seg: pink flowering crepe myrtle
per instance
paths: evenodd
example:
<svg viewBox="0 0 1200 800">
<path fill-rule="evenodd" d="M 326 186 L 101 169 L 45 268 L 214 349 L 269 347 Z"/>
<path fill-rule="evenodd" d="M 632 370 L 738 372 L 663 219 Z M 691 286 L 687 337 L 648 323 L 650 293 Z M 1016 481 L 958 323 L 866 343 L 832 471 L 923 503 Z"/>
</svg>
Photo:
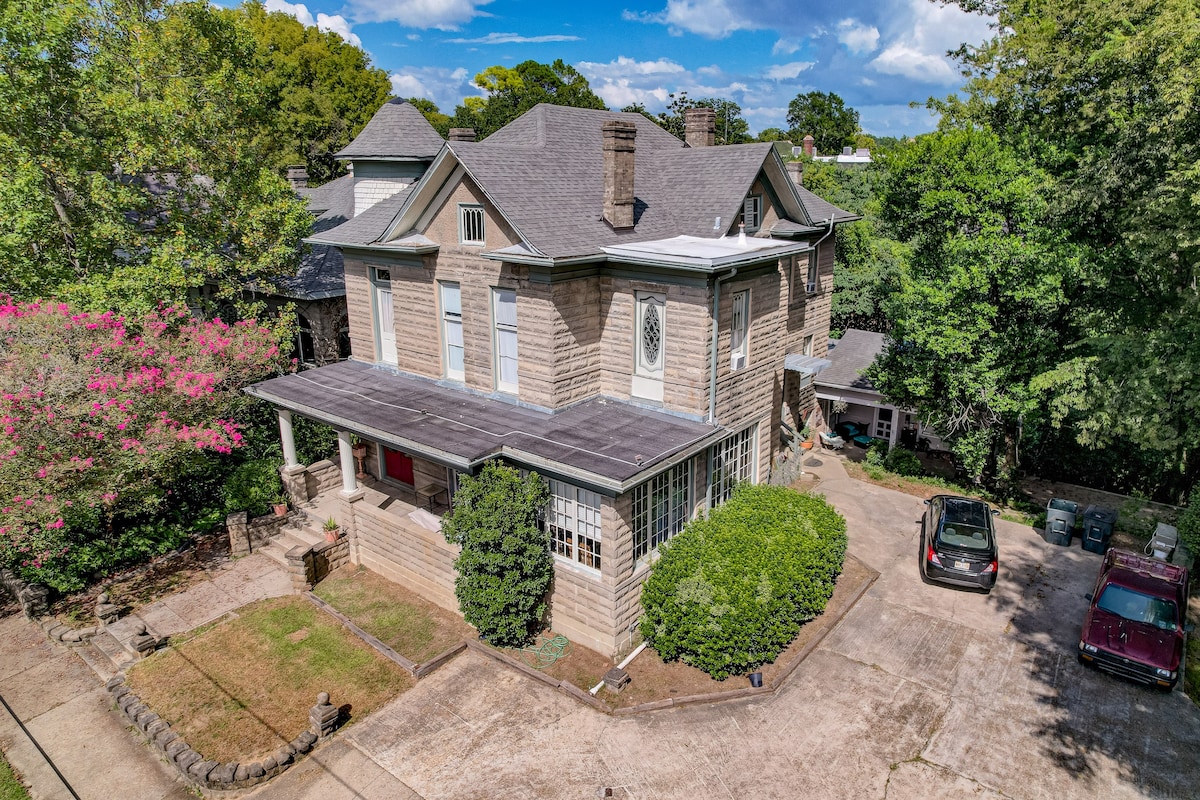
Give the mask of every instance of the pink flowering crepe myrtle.
<svg viewBox="0 0 1200 800">
<path fill-rule="evenodd" d="M 66 552 L 66 534 L 73 525 L 105 525 L 116 512 L 135 512 L 152 507 L 158 486 L 177 461 L 196 449 L 227 453 L 244 444 L 239 424 L 227 418 L 243 385 L 285 367 L 272 331 L 253 322 L 196 321 L 183 309 L 163 308 L 136 321 L 109 313 L 76 312 L 64 303 L 17 303 L 0 294 L 0 561 L 35 569 Z"/>
</svg>

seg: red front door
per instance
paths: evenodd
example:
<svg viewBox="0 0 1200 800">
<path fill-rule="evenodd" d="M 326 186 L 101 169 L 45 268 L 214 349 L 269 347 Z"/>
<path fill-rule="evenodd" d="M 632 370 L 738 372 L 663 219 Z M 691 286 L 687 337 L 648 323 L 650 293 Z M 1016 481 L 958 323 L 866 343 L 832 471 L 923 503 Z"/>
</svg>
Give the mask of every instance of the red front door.
<svg viewBox="0 0 1200 800">
<path fill-rule="evenodd" d="M 384 455 L 386 476 L 392 479 L 411 486 L 414 484 L 414 477 L 413 462 L 411 458 L 403 453 L 384 447 Z"/>
</svg>

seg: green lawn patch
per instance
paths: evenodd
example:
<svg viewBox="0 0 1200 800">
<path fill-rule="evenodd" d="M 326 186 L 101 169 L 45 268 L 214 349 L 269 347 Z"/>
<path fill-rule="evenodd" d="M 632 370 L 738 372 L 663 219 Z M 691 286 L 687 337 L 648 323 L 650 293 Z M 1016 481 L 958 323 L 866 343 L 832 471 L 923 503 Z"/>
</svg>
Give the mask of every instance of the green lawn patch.
<svg viewBox="0 0 1200 800">
<path fill-rule="evenodd" d="M 0 800 L 29 800 L 29 795 L 25 787 L 16 775 L 3 755 L 0 755 Z"/>
<path fill-rule="evenodd" d="M 1192 634 L 1187 638 L 1187 650 L 1185 658 L 1184 691 L 1195 703 L 1200 704 L 1200 635 Z"/>
<path fill-rule="evenodd" d="M 349 705 L 350 720 L 363 716 L 414 684 L 408 673 L 373 650 L 301 596 L 264 600 L 242 609 L 237 617 L 139 663 L 127 672 L 131 688 L 205 758 L 221 761 L 253 760 L 288 742 L 308 727 L 308 712 L 320 691 L 328 691 L 335 706 Z"/>
<path fill-rule="evenodd" d="M 357 625 L 415 663 L 424 663 L 465 639 L 477 636 L 474 629 L 463 621 L 461 617 L 366 569 L 349 567 L 337 571 L 321 582 L 313 591 L 316 595 L 331 605 Z"/>
</svg>

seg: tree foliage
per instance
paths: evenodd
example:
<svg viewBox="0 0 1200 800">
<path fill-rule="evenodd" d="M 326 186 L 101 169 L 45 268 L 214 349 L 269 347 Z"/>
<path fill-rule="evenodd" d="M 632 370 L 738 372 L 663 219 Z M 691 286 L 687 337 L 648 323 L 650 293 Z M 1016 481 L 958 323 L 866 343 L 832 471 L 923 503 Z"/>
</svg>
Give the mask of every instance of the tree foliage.
<svg viewBox="0 0 1200 800">
<path fill-rule="evenodd" d="M 692 100 L 685 90 L 677 95 L 673 93 L 669 94 L 670 101 L 664 111 L 652 116 L 641 104 L 635 104 L 621 109 L 627 112 L 641 113 L 681 140 L 686 140 L 686 110 L 693 108 L 712 108 L 715 113 L 715 144 L 719 145 L 747 143 L 753 141 L 746 120 L 741 116 L 742 112 L 738 104 L 728 99 L 709 97 Z"/>
<path fill-rule="evenodd" d="M 888 348 L 871 370 L 872 381 L 889 400 L 903 407 L 917 408 L 941 431 L 950 435 L 952 446 L 969 473 L 998 489 L 1006 489 L 1015 477 L 1022 426 L 1041 417 L 1044 402 L 1033 380 L 1058 361 L 1064 345 L 1061 322 L 1068 311 L 1067 297 L 1074 281 L 1073 250 L 1061 240 L 1045 202 L 1046 175 L 1005 147 L 991 131 L 969 128 L 926 135 L 892 159 L 881 189 L 882 220 L 890 234 L 908 245 L 898 287 L 886 302 L 892 325 Z"/>
<path fill-rule="evenodd" d="M 859 132 L 859 115 L 857 111 L 845 105 L 844 100 L 836 94 L 817 91 L 811 91 L 805 94 L 799 94 L 789 103 L 787 117 L 791 140 L 798 145 L 806 135 L 813 135 L 816 151 L 821 154 L 832 154 L 840 152 L 844 146 L 854 144 L 856 136 Z"/>
<path fill-rule="evenodd" d="M 665 660 L 682 660 L 721 681 L 730 675 L 747 673 L 772 660 L 794 639 L 803 623 L 822 613 L 843 565 L 847 542 L 845 520 L 822 498 L 779 487 L 740 485 L 731 499 L 704 518 L 694 521 L 664 547 L 641 591 L 643 614 L 640 629 L 648 644 Z"/>
<path fill-rule="evenodd" d="M 474 83 L 486 95 L 467 98 L 457 107 L 448 127 L 473 128 L 481 140 L 540 103 L 594 109 L 606 109 L 605 103 L 591 90 L 585 77 L 574 68 L 559 59 L 548 66 L 529 59 L 512 68 L 496 65 L 490 67 L 475 76 Z"/>
<path fill-rule="evenodd" d="M 76 588 L 85 577 L 75 567 L 81 546 L 115 534 L 119 521 L 160 513 L 179 477 L 194 470 L 194 460 L 212 453 L 229 453 L 243 444 L 241 426 L 231 421 L 246 399 L 239 389 L 252 379 L 266 376 L 282 366 L 272 332 L 251 323 L 194 322 L 186 312 L 167 309 L 136 319 L 76 312 L 66 304 L 17 304 L 0 297 L 0 487 L 0 561 L 32 578 L 63 588 Z"/>
<path fill-rule="evenodd" d="M 248 78 L 243 65 L 256 61 L 254 41 L 228 17 L 203 2 L 54 1 L 45 3 L 7 3 L 0 6 L 0 102 L 7 110 L 0 118 L 0 262 L 5 264 L 6 289 L 24 300 L 55 295 L 90 306 L 143 313 L 163 301 L 179 307 L 205 283 L 218 287 L 218 301 L 239 304 L 244 283 L 294 271 L 300 236 L 307 232 L 312 218 L 284 180 L 262 164 L 260 151 L 250 140 L 266 114 L 259 85 Z"/>
<path fill-rule="evenodd" d="M 337 33 L 303 25 L 295 17 L 280 11 L 267 13 L 262 4 L 254 0 L 223 12 L 250 35 L 256 57 L 240 65 L 257 90 L 264 112 L 261 122 L 250 129 L 262 163 L 278 172 L 293 164 L 305 164 L 311 181 L 315 186 L 341 174 L 344 168 L 332 157 L 358 134 L 392 92 L 386 71 L 372 66 L 368 55 L 361 48 L 344 41 Z"/>
<path fill-rule="evenodd" d="M 547 537 L 539 522 L 548 501 L 548 488 L 535 472 L 523 477 L 517 469 L 492 461 L 485 463 L 478 476 L 461 475 L 452 510 L 443 518 L 442 527 L 446 540 L 463 548 L 455 562 L 456 574 L 455 591 L 465 620 L 476 628 L 484 639 L 501 646 L 522 646 L 539 630 L 545 618 L 553 574 L 553 561 Z"/>
<path fill-rule="evenodd" d="M 1153 490 L 1179 500 L 1200 475 L 1200 349 L 1194 345 L 1200 333 L 1200 8 L 1191 0 L 1140 0 L 1116 5 L 1098 0 L 1021 2 L 962 0 L 959 5 L 995 14 L 997 35 L 987 45 L 958 53 L 972 76 L 965 101 L 954 97 L 938 105 L 948 119 L 986 123 L 1053 179 L 1047 190 L 1061 227 L 1082 250 L 1080 280 L 1072 296 L 1071 347 L 1039 383 L 1053 395 L 1054 420 L 1071 428 L 1082 443 L 1096 448 L 1123 442 L 1157 453 L 1175 476 Z"/>
<path fill-rule="evenodd" d="M 448 132 L 451 125 L 451 118 L 442 112 L 434 102 L 426 98 L 410 97 L 406 101 L 418 109 L 434 129 L 444 138 L 448 136 Z"/>
</svg>

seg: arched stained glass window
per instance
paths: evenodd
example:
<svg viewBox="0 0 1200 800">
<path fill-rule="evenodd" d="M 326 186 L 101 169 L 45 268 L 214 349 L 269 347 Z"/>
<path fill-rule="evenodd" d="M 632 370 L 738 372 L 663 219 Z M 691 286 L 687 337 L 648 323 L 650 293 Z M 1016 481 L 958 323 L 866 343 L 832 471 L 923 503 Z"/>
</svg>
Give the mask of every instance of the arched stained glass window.
<svg viewBox="0 0 1200 800">
<path fill-rule="evenodd" d="M 644 364 L 647 368 L 656 369 L 661 358 L 662 335 L 662 326 L 658 306 L 652 302 L 648 302 L 645 307 L 642 322 L 642 345 Z"/>
</svg>

